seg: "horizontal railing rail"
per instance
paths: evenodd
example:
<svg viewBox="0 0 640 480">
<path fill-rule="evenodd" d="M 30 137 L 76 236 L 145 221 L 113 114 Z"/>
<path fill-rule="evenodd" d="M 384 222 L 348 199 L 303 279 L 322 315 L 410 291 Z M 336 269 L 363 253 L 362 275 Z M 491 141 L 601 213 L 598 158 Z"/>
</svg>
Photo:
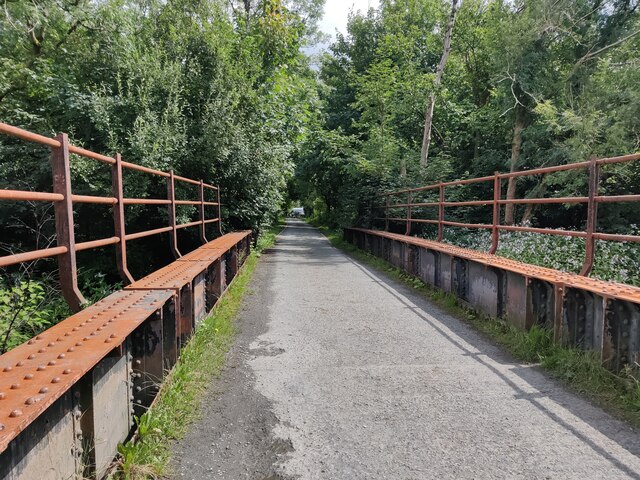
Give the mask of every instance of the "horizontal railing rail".
<svg viewBox="0 0 640 480">
<path fill-rule="evenodd" d="M 491 246 L 488 253 L 494 254 L 498 249 L 501 231 L 523 232 L 584 238 L 586 243 L 585 256 L 580 275 L 588 276 L 593 268 L 595 256 L 595 240 L 640 243 L 640 235 L 627 235 L 598 232 L 597 206 L 602 203 L 635 202 L 640 201 L 640 194 L 618 195 L 602 195 L 600 191 L 601 168 L 605 165 L 625 163 L 640 160 L 640 154 L 627 155 L 600 159 L 595 158 L 581 162 L 507 173 L 496 172 L 494 175 L 439 183 L 387 192 L 380 195 L 385 201 L 383 206 L 384 216 L 374 218 L 385 222 L 385 231 L 388 231 L 390 222 L 405 223 L 405 235 L 411 234 L 413 224 L 431 224 L 437 226 L 437 241 L 443 242 L 444 227 L 454 227 L 491 230 Z M 501 219 L 503 205 L 537 205 L 540 204 L 586 204 L 585 230 L 569 230 L 502 224 Z M 502 185 L 505 181 L 510 183 L 521 177 L 543 175 L 570 170 L 588 170 L 588 196 L 582 196 L 531 198 L 503 198 Z M 445 219 L 445 208 L 468 207 L 492 206 L 492 224 L 455 221 Z M 492 183 L 489 189 L 493 189 L 493 199 L 451 201 L 446 199 L 446 188 L 451 187 L 484 183 Z M 412 218 L 416 208 L 430 208 L 437 209 L 437 218 Z M 420 201 L 422 196 L 431 192 L 438 195 L 438 201 Z M 393 213 L 399 209 L 404 209 L 406 213 L 403 217 Z M 392 199 L 401 197 L 398 203 L 392 203 Z"/>
<path fill-rule="evenodd" d="M 204 182 L 177 175 L 172 171 L 166 172 L 124 161 L 119 153 L 108 156 L 69 144 L 67 134 L 62 133 L 53 138 L 48 137 L 0 122 L 0 134 L 48 147 L 51 153 L 51 165 L 53 180 L 53 192 L 41 192 L 21 190 L 0 189 L 0 201 L 52 202 L 54 206 L 56 237 L 56 247 L 27 251 L 0 257 L 0 268 L 50 257 L 58 257 L 60 285 L 65 299 L 73 311 L 79 311 L 85 300 L 78 287 L 77 277 L 76 252 L 112 245 L 116 245 L 116 260 L 119 273 L 125 284 L 133 283 L 134 279 L 127 266 L 127 241 L 170 232 L 170 244 L 173 255 L 178 259 L 181 255 L 178 247 L 177 232 L 181 229 L 200 226 L 200 241 L 207 244 L 205 225 L 213 223 L 218 223 L 218 232 L 222 233 L 220 193 L 219 187 Z M 71 154 L 98 161 L 111 166 L 112 191 L 110 196 L 82 195 L 74 194 L 70 171 Z M 115 235 L 111 237 L 76 243 L 73 208 L 74 204 L 100 204 L 112 206 Z M 168 226 L 137 232 L 125 232 L 125 205 L 166 205 L 168 209 Z M 123 190 L 123 170 L 133 170 L 165 179 L 167 186 L 167 198 L 125 198 Z M 176 205 L 197 206 L 199 220 L 179 224 L 176 219 Z M 175 199 L 176 182 L 198 186 L 198 199 Z M 206 207 L 217 207 L 215 218 L 206 218 Z M 213 192 L 216 201 L 205 201 L 206 190 Z"/>
</svg>

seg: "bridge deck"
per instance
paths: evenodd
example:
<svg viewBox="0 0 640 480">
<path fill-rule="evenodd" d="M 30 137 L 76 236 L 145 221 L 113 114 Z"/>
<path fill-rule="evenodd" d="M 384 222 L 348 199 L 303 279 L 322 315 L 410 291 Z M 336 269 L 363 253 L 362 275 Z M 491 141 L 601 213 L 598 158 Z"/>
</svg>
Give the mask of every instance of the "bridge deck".
<svg viewBox="0 0 640 480">
<path fill-rule="evenodd" d="M 439 478 L 640 478 L 640 438 L 630 428 L 562 388 L 536 368 L 516 363 L 461 321 L 446 314 L 410 289 L 369 269 L 332 248 L 321 234 L 301 222 L 290 223 L 274 248 L 263 256 L 239 320 L 241 332 L 228 360 L 229 367 L 206 398 L 203 418 L 177 447 L 175 468 L 187 478 L 416 479 Z"/>
</svg>

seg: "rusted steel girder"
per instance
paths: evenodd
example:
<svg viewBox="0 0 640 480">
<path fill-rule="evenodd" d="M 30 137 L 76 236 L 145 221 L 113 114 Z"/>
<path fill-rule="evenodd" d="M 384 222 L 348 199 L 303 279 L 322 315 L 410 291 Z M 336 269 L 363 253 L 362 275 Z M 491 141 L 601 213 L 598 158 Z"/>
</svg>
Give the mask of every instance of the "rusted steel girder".
<svg viewBox="0 0 640 480">
<path fill-rule="evenodd" d="M 78 312 L 86 301 L 78 288 L 73 211 L 68 138 L 66 134 L 62 133 L 55 137 L 60 146 L 52 148 L 51 162 L 53 177 L 53 189 L 55 194 L 62 195 L 63 200 L 54 203 L 55 214 L 56 236 L 58 246 L 65 248 L 66 252 L 58 255 L 59 276 L 62 293 L 72 311 Z"/>
<path fill-rule="evenodd" d="M 122 280 L 128 285 L 135 280 L 129 271 L 127 265 L 127 258 L 125 221 L 122 169 L 122 163 L 121 156 L 118 152 L 115 157 L 115 162 L 112 166 L 112 193 L 117 202 L 113 207 L 115 234 L 119 239 L 119 243 L 116 248 L 116 259 L 118 271 Z"/>
<path fill-rule="evenodd" d="M 118 292 L 79 312 L 30 340 L 26 343 L 0 356 L 0 413 L 0 453 L 29 424 L 103 358 L 120 345 L 129 334 L 156 309 L 161 307 L 175 293 L 169 290 L 151 292 L 139 291 L 124 291 Z"/>
</svg>

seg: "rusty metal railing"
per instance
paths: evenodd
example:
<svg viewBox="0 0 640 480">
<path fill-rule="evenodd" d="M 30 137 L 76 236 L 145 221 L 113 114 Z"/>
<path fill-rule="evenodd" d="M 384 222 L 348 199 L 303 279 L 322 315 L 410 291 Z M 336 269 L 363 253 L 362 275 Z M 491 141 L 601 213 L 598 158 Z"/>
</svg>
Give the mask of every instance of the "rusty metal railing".
<svg viewBox="0 0 640 480">
<path fill-rule="evenodd" d="M 157 234 L 169 233 L 171 249 L 176 259 L 181 256 L 178 246 L 177 231 L 184 228 L 200 226 L 199 239 L 206 244 L 205 225 L 216 222 L 221 233 L 220 191 L 218 186 L 206 184 L 202 181 L 175 175 L 173 171 L 166 172 L 123 161 L 119 152 L 112 157 L 87 150 L 70 144 L 66 133 L 62 133 L 53 138 L 40 135 L 0 122 L 0 133 L 50 148 L 53 183 L 53 192 L 41 192 L 0 189 L 0 201 L 26 201 L 53 202 L 55 215 L 56 247 L 29 251 L 0 257 L 0 268 L 48 257 L 58 257 L 61 290 L 65 299 L 73 311 L 79 311 L 85 300 L 78 287 L 76 257 L 77 252 L 111 245 L 115 245 L 117 266 L 120 275 L 125 284 L 131 284 L 134 280 L 127 266 L 127 242 Z M 77 195 L 73 193 L 70 169 L 70 153 L 111 165 L 112 196 Z M 76 243 L 72 205 L 77 203 L 84 203 L 112 205 L 115 235 L 111 237 Z M 123 168 L 165 178 L 167 185 L 167 199 L 135 198 L 123 198 Z M 134 233 L 125 231 L 125 205 L 168 205 L 168 226 Z M 176 205 L 191 205 L 198 208 L 199 220 L 181 224 L 176 221 Z M 175 194 L 176 181 L 198 186 L 198 200 L 177 200 Z M 206 207 L 217 207 L 217 217 L 206 218 Z M 205 189 L 215 192 L 216 201 L 205 201 Z"/>
<path fill-rule="evenodd" d="M 444 227 L 456 227 L 491 230 L 491 246 L 488 253 L 494 254 L 498 248 L 501 231 L 527 232 L 541 234 L 584 238 L 586 246 L 584 260 L 580 275 L 588 276 L 593 266 L 595 255 L 595 240 L 640 243 L 640 236 L 605 233 L 598 231 L 597 207 L 601 203 L 626 202 L 640 202 L 640 194 L 620 195 L 600 195 L 600 179 L 601 169 L 604 165 L 625 163 L 640 160 L 640 153 L 622 156 L 599 159 L 595 158 L 582 162 L 508 173 L 495 173 L 494 175 L 440 183 L 388 192 L 381 194 L 385 199 L 383 207 L 385 215 L 375 219 L 385 221 L 385 230 L 389 230 L 389 222 L 400 222 L 406 225 L 405 234 L 410 236 L 413 224 L 423 223 L 437 225 L 437 241 L 442 242 L 444 235 Z M 510 204 L 587 204 L 586 213 L 585 230 L 565 230 L 517 225 L 506 225 L 501 223 L 501 206 Z M 580 196 L 539 198 L 503 198 L 502 185 L 504 181 L 511 183 L 520 177 L 541 175 L 570 170 L 586 170 L 588 174 L 588 196 Z M 492 206 L 492 224 L 473 223 L 445 220 L 445 208 L 465 206 Z M 484 183 L 493 183 L 493 198 L 485 200 L 446 201 L 446 189 L 450 187 Z M 415 209 L 424 207 L 437 208 L 437 218 L 414 218 Z M 415 202 L 422 192 L 437 191 L 438 201 Z M 389 210 L 406 209 L 405 217 L 389 216 Z M 406 198 L 405 203 L 392 203 L 391 199 L 397 197 Z"/>
</svg>

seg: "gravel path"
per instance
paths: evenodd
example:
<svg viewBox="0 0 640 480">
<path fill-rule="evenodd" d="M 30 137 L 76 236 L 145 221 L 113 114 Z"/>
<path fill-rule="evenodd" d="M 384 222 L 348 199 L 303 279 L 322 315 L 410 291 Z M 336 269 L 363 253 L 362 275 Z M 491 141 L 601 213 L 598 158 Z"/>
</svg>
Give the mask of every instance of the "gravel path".
<svg viewBox="0 0 640 480">
<path fill-rule="evenodd" d="M 551 479 L 640 478 L 640 438 L 632 429 L 568 392 L 534 367 L 518 364 L 463 323 L 442 311 L 414 292 L 341 254 L 316 230 L 301 222 L 291 221 L 274 247 L 262 257 L 238 320 L 240 331 L 221 379 L 216 379 L 204 402 L 203 418 L 177 446 L 173 468 L 178 478 L 271 479 Z"/>
</svg>

